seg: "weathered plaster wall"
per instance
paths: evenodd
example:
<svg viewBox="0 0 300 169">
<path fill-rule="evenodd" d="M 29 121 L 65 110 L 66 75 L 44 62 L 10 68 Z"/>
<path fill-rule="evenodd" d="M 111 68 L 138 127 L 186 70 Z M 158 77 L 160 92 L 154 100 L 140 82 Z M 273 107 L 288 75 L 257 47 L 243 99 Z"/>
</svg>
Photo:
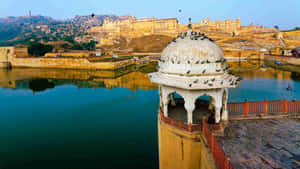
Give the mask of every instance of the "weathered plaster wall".
<svg viewBox="0 0 300 169">
<path fill-rule="evenodd" d="M 179 130 L 166 125 L 158 120 L 159 147 L 159 168 L 162 169 L 217 169 L 207 147 L 206 146 L 200 133 L 196 134 L 189 134 Z"/>
</svg>

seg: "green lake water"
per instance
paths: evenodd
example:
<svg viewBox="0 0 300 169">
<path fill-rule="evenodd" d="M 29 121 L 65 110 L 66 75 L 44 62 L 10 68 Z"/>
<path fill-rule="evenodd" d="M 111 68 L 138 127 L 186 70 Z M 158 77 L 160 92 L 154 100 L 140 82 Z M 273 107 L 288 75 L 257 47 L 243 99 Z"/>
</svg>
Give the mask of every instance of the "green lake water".
<svg viewBox="0 0 300 169">
<path fill-rule="evenodd" d="M 26 73 L 29 69 L 0 70 L 0 105 L 1 109 L 0 118 L 0 169 L 89 169 L 158 168 L 158 163 L 157 112 L 159 99 L 156 84 L 151 84 L 145 74 L 156 70 L 151 66 L 144 68 L 135 68 L 130 72 L 114 74 L 110 77 L 106 76 L 102 77 L 93 75 L 89 76 L 90 72 L 75 72 L 77 76 L 73 76 L 74 72 L 68 71 L 47 70 L 43 75 L 44 70 L 30 69 L 30 73 Z M 232 70 L 236 73 L 242 75 L 244 79 L 238 88 L 229 90 L 229 102 L 243 101 L 244 99 L 253 100 L 262 100 L 266 98 L 270 100 L 281 99 L 285 96 L 288 100 L 295 99 L 300 100 L 300 83 L 299 66 L 291 70 L 272 68 L 259 68 L 252 66 L 245 68 L 249 64 L 244 63 L 240 64 L 233 64 Z M 285 90 L 290 85 L 293 91 Z M 78 75 L 85 76 L 77 80 Z"/>
</svg>

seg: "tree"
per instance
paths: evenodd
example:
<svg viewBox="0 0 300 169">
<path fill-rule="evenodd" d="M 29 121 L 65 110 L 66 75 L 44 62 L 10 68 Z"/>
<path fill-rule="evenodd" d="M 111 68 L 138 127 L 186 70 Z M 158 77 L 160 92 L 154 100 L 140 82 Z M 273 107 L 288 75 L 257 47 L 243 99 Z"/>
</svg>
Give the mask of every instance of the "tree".
<svg viewBox="0 0 300 169">
<path fill-rule="evenodd" d="M 75 42 L 73 37 L 69 36 L 65 36 L 64 35 L 63 40 L 69 42 L 73 44 Z"/>
<path fill-rule="evenodd" d="M 40 43 L 33 43 L 29 45 L 28 48 L 28 52 L 30 55 L 38 57 L 39 56 L 43 56 L 47 53 L 52 51 L 53 50 L 53 46 L 49 45 L 45 45 Z"/>
<path fill-rule="evenodd" d="M 278 30 L 279 30 L 279 26 L 277 25 L 275 25 L 274 28 Z"/>
</svg>

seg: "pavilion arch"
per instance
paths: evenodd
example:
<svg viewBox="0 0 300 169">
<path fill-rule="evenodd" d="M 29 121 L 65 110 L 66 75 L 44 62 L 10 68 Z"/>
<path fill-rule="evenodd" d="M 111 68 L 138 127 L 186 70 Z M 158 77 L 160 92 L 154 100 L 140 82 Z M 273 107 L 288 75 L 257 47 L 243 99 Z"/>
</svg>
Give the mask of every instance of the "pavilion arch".
<svg viewBox="0 0 300 169">
<path fill-rule="evenodd" d="M 193 113 L 196 108 L 196 103 L 199 97 L 205 95 L 209 96 L 210 97 L 209 108 L 210 110 L 214 110 L 215 120 L 216 124 L 220 122 L 221 118 L 220 114 L 222 109 L 223 112 L 226 111 L 226 106 L 225 110 L 222 106 L 227 104 L 227 97 L 225 97 L 224 101 L 225 99 L 224 104 L 223 104 L 222 98 L 224 94 L 227 95 L 227 91 L 224 89 L 202 90 L 198 91 L 186 90 L 178 88 L 167 86 L 162 85 L 160 88 L 160 96 L 161 100 L 160 104 L 163 111 L 165 117 L 168 117 L 169 109 L 169 105 L 170 101 L 174 103 L 173 93 L 177 93 L 178 95 L 182 96 L 184 103 L 184 108 L 186 112 L 187 116 L 187 123 L 192 124 L 193 124 Z M 226 118 L 227 113 L 223 113 Z"/>
</svg>

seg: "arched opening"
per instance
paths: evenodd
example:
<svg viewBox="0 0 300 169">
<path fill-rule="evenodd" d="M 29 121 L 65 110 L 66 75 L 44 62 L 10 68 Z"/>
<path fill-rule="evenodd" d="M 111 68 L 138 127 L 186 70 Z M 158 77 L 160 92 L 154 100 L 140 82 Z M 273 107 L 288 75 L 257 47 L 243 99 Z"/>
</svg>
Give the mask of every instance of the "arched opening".
<svg viewBox="0 0 300 169">
<path fill-rule="evenodd" d="M 168 107 L 168 117 L 172 118 L 173 119 L 187 123 L 187 112 L 184 106 L 185 100 L 184 102 L 184 98 L 181 95 L 176 92 L 175 92 L 168 95 L 169 100 Z"/>
<path fill-rule="evenodd" d="M 210 103 L 212 99 L 211 96 L 205 94 L 197 98 L 197 100 L 195 102 L 195 110 L 193 112 L 193 123 L 196 124 L 201 124 L 202 122 L 202 120 L 203 116 L 207 116 L 210 112 Z"/>
</svg>

